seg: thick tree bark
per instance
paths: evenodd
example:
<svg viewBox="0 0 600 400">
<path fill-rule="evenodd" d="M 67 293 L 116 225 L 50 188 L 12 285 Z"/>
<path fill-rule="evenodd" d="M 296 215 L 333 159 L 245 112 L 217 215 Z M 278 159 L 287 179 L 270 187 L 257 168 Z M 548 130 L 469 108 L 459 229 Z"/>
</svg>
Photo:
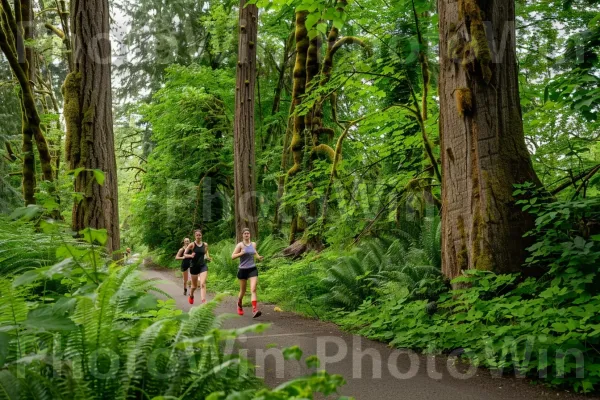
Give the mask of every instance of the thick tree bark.
<svg viewBox="0 0 600 400">
<path fill-rule="evenodd" d="M 108 0 L 74 0 L 71 4 L 74 58 L 74 71 L 68 75 L 63 90 L 65 94 L 65 119 L 67 123 L 67 153 L 71 169 L 83 168 L 87 170 L 80 173 L 75 180 L 75 191 L 83 195 L 82 200 L 74 203 L 72 226 L 76 232 L 85 228 L 106 229 L 108 233 L 107 249 L 110 253 L 120 248 L 120 239 L 118 207 L 117 175 L 113 129 L 111 79 L 111 47 L 109 37 L 109 13 Z M 103 185 L 98 184 L 93 172 L 89 171 L 95 169 L 103 171 L 105 178 Z"/>
<path fill-rule="evenodd" d="M 501 273 L 519 271 L 524 260 L 526 243 L 522 237 L 533 225 L 533 220 L 516 205 L 512 196 L 513 185 L 527 181 L 539 183 L 525 145 L 518 89 L 518 75 L 515 52 L 514 0 L 490 0 L 438 0 L 440 23 L 440 123 L 443 176 L 442 222 L 443 226 L 442 243 L 443 264 L 442 269 L 445 276 L 453 279 L 466 269 L 488 270 Z"/>
<path fill-rule="evenodd" d="M 238 241 L 242 241 L 242 232 L 243 228 L 249 228 L 255 238 L 258 234 L 258 228 L 255 185 L 255 150 L 254 119 L 256 70 L 256 46 L 258 22 L 258 8 L 253 4 L 246 5 L 246 0 L 240 0 L 239 23 L 238 56 L 236 86 L 236 110 L 234 130 L 234 187 L 236 236 Z"/>
</svg>

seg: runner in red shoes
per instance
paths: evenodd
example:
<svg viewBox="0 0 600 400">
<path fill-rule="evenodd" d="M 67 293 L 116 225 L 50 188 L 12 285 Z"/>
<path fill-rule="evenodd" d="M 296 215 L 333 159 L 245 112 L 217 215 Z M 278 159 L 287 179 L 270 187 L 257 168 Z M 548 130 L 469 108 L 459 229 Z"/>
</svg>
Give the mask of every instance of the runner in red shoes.
<svg viewBox="0 0 600 400">
<path fill-rule="evenodd" d="M 243 298 L 246 292 L 247 285 L 247 281 L 250 280 L 251 290 L 251 298 L 253 310 L 253 319 L 258 317 L 262 314 L 257 305 L 257 295 L 258 271 L 255 262 L 255 256 L 259 261 L 265 258 L 257 253 L 256 247 L 256 243 L 251 241 L 251 234 L 249 229 L 245 228 L 242 235 L 243 241 L 238 243 L 232 255 L 232 259 L 240 258 L 240 263 L 237 276 L 240 284 L 240 289 L 237 306 L 237 311 L 239 315 L 243 315 Z"/>
<path fill-rule="evenodd" d="M 198 280 L 200 280 L 200 285 L 201 303 L 206 303 L 206 284 L 208 269 L 206 262 L 212 260 L 209 254 L 207 243 L 202 241 L 202 231 L 198 228 L 194 233 L 195 237 L 195 241 L 189 244 L 185 253 L 185 257 L 191 259 L 191 264 L 189 270 L 191 277 L 192 285 L 188 299 L 189 304 L 194 304 L 194 294 L 198 285 Z"/>
</svg>

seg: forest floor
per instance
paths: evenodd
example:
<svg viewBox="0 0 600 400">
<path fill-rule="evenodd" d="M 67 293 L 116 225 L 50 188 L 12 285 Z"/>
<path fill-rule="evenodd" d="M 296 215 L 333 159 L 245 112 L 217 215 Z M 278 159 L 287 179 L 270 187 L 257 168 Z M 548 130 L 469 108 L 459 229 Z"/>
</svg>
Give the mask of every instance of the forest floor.
<svg viewBox="0 0 600 400">
<path fill-rule="evenodd" d="M 579 395 L 552 389 L 525 379 L 512 376 L 495 377 L 486 369 L 473 369 L 470 377 L 460 376 L 461 372 L 468 371 L 468 366 L 446 356 L 427 356 L 391 348 L 385 344 L 369 340 L 341 331 L 335 324 L 306 318 L 292 313 L 275 311 L 274 305 L 260 304 L 263 316 L 253 320 L 248 295 L 245 304 L 245 314 L 242 318 L 236 314 L 235 297 L 228 296 L 217 306 L 217 315 L 232 315 L 224 321 L 224 329 L 241 328 L 257 323 L 266 323 L 271 325 L 263 334 L 250 334 L 239 337 L 232 349 L 249 358 L 256 366 L 257 375 L 265 380 L 267 385 L 274 388 L 280 383 L 315 372 L 305 366 L 305 358 L 311 355 L 318 355 L 324 368 L 330 373 L 342 375 L 348 383 L 340 388 L 339 393 L 359 400 L 402 399 L 490 400 L 505 399 L 600 399 L 600 397 Z M 162 279 L 158 287 L 171 295 L 180 309 L 188 312 L 192 306 L 183 294 L 181 281 L 176 270 L 145 268 L 146 277 Z M 303 352 L 302 361 L 284 360 L 281 349 L 297 345 Z M 199 306 L 200 300 L 198 291 L 195 306 Z"/>
</svg>

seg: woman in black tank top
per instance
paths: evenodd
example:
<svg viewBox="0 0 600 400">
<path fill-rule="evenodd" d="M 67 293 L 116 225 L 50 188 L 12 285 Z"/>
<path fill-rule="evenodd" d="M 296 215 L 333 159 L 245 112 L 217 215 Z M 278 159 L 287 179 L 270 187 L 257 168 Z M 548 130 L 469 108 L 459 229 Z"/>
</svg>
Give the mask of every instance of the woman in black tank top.
<svg viewBox="0 0 600 400">
<path fill-rule="evenodd" d="M 190 243 L 190 238 L 184 238 L 183 243 L 183 247 L 179 249 L 179 250 L 175 258 L 177 260 L 181 260 L 181 269 L 183 277 L 184 295 L 187 295 L 188 274 L 188 270 L 190 266 L 191 259 L 185 257 L 186 249 Z"/>
<path fill-rule="evenodd" d="M 192 284 L 188 301 L 190 304 L 194 304 L 194 294 L 198 285 L 198 279 L 200 279 L 201 304 L 206 302 L 206 283 L 208 268 L 205 261 L 211 261 L 208 250 L 208 244 L 202 241 L 202 231 L 199 229 L 194 232 L 195 237 L 195 241 L 189 244 L 187 248 L 184 256 L 189 259 L 191 262 L 189 270 L 191 276 Z"/>
</svg>

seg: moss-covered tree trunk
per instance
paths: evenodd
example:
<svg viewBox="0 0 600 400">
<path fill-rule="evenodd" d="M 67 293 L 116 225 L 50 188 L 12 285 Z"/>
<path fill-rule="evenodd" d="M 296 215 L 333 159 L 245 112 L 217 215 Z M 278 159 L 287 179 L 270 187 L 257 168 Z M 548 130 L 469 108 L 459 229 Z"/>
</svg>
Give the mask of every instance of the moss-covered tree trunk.
<svg viewBox="0 0 600 400">
<path fill-rule="evenodd" d="M 306 67 L 307 53 L 309 45 L 308 33 L 306 27 L 306 20 L 308 13 L 305 11 L 300 11 L 296 13 L 296 26 L 295 30 L 296 50 L 296 57 L 293 72 L 293 79 L 292 102 L 290 109 L 291 115 L 297 107 L 302 101 L 302 97 L 305 93 L 306 85 Z M 290 144 L 290 148 L 292 152 L 293 165 L 287 172 L 287 184 L 289 184 L 296 174 L 301 171 L 305 142 L 303 137 L 305 126 L 305 117 L 293 113 L 292 135 Z M 297 233 L 303 229 L 304 222 L 299 215 L 293 215 L 291 225 L 289 242 L 291 244 L 295 241 Z"/>
<path fill-rule="evenodd" d="M 274 226 L 274 230 L 277 234 L 281 230 L 282 220 L 279 210 L 284 189 L 285 181 L 285 173 L 287 169 L 289 154 L 289 147 L 291 138 L 290 121 L 288 118 L 283 137 L 283 145 L 281 162 L 280 167 L 280 175 L 278 181 L 278 185 L 273 222 Z M 286 72 L 295 39 L 295 31 L 293 30 L 285 42 L 279 71 L 278 82 L 274 94 L 274 100 L 272 110 L 272 116 L 279 112 L 280 108 L 282 95 L 285 85 Z M 275 130 L 274 125 L 269 128 L 268 138 L 271 139 Z M 294 20 L 291 25 L 292 30 L 296 24 Z M 290 115 L 293 111 L 290 108 Z"/>
<path fill-rule="evenodd" d="M 38 127 L 40 130 L 39 119 L 28 110 L 28 106 L 24 102 L 25 96 L 22 90 L 20 97 L 22 105 L 22 111 L 24 118 L 22 118 L 22 133 L 23 169 L 22 182 L 25 204 L 35 204 L 35 198 L 34 196 L 36 187 L 35 164 L 35 159 L 33 145 L 33 140 L 35 136 L 36 120 L 38 121 Z M 20 8 L 22 23 L 22 29 L 25 40 L 33 40 L 34 36 L 33 25 L 33 10 L 31 0 L 17 0 L 20 4 Z M 35 66 L 33 49 L 27 47 L 25 50 L 25 58 L 22 67 L 26 75 L 30 86 L 35 79 Z M 16 7 L 16 11 L 19 12 L 19 7 Z M 18 44 L 17 45 L 17 52 L 19 51 Z"/>
<path fill-rule="evenodd" d="M 242 241 L 242 232 L 243 228 L 249 228 L 255 238 L 258 233 L 258 226 L 256 200 L 255 185 L 256 174 L 255 169 L 255 148 L 254 117 L 256 70 L 256 46 L 258 23 L 258 10 L 255 4 L 246 5 L 246 0 L 240 0 L 239 20 L 238 55 L 236 86 L 236 109 L 234 129 L 234 187 L 236 236 L 238 241 Z"/>
<path fill-rule="evenodd" d="M 519 99 L 518 76 L 515 52 L 514 1 L 490 0 L 438 0 L 440 23 L 440 124 L 443 173 L 442 198 L 443 233 L 442 238 L 443 274 L 451 279 L 466 269 L 489 270 L 502 273 L 519 270 L 525 257 L 525 243 L 521 236 L 532 227 L 533 220 L 516 205 L 512 196 L 514 184 L 529 181 L 538 183 L 525 143 Z"/>
<path fill-rule="evenodd" d="M 82 194 L 82 198 L 74 203 L 72 225 L 76 232 L 88 227 L 99 229 L 106 229 L 108 233 L 107 250 L 111 252 L 120 248 L 120 237 L 118 207 L 117 173 L 113 129 L 111 80 L 111 46 L 109 38 L 109 11 L 108 0 L 74 0 L 71 4 L 72 31 L 74 55 L 74 71 L 68 75 L 63 88 L 65 99 L 64 113 L 67 124 L 67 135 L 66 150 L 71 169 L 83 168 L 87 170 L 78 174 L 75 180 L 75 191 Z M 104 174 L 104 182 L 100 185 L 94 173 L 88 170 L 101 170 Z"/>
<path fill-rule="evenodd" d="M 52 158 L 44 135 L 41 128 L 41 120 L 37 109 L 32 86 L 35 65 L 33 61 L 34 51 L 29 47 L 24 46 L 26 40 L 32 40 L 34 35 L 33 26 L 33 8 L 31 0 L 15 0 L 13 12 L 7 0 L 3 0 L 0 9 L 0 49 L 6 58 L 15 77 L 19 84 L 22 115 L 23 187 L 25 204 L 31 204 L 35 203 L 34 193 L 36 188 L 35 167 L 35 159 L 33 145 L 34 140 L 37 147 L 44 180 L 53 181 L 52 164 Z"/>
</svg>

